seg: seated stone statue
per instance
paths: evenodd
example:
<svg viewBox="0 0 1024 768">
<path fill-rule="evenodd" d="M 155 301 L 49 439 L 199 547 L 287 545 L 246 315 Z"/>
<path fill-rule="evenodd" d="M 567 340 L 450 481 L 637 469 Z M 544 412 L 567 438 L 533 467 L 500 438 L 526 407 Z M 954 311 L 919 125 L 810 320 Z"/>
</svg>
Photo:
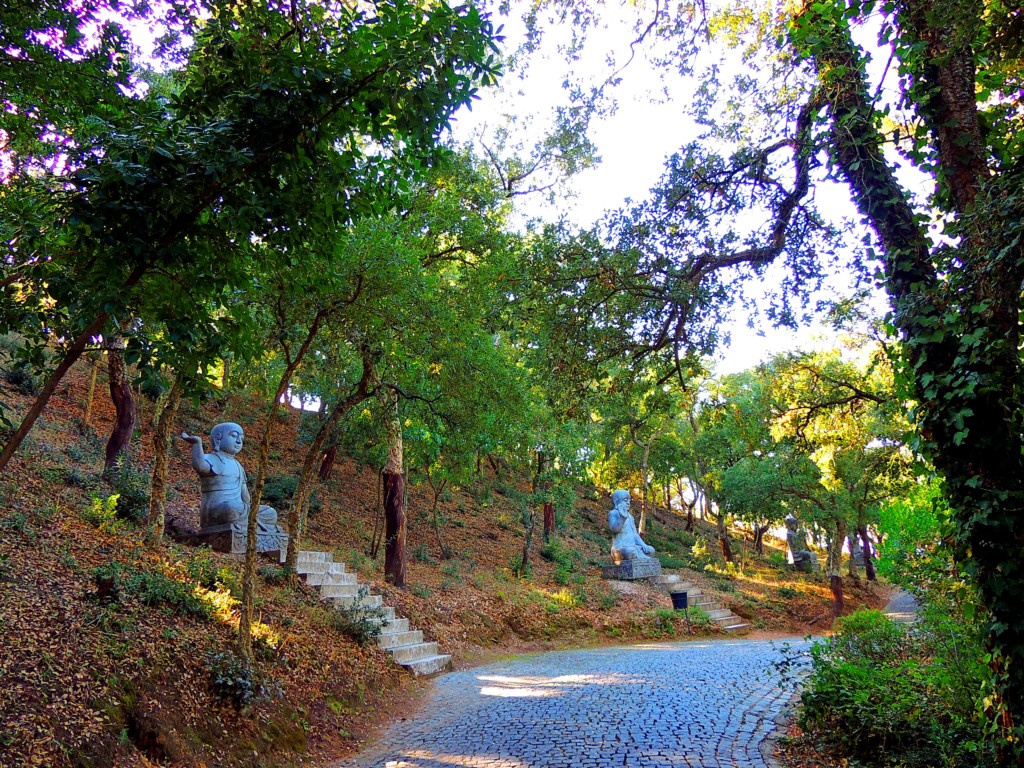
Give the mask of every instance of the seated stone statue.
<svg viewBox="0 0 1024 768">
<path fill-rule="evenodd" d="M 785 523 L 787 530 L 787 542 L 794 567 L 797 571 L 808 572 L 818 571 L 820 567 L 816 553 L 810 550 L 806 531 L 799 524 L 799 520 L 791 514 L 786 516 Z"/>
<path fill-rule="evenodd" d="M 204 453 L 201 436 L 182 433 L 181 438 L 191 444 L 192 466 L 199 476 L 201 485 L 200 523 L 199 538 L 209 540 L 214 549 L 224 549 L 217 545 L 228 536 L 231 540 L 226 550 L 236 554 L 245 552 L 249 509 L 251 501 L 244 469 L 236 457 L 244 445 L 244 429 L 236 423 L 226 422 L 216 425 L 211 431 L 212 453 Z M 279 551 L 282 563 L 285 559 L 288 536 L 277 523 L 277 513 L 273 508 L 261 504 L 257 517 L 257 552 Z"/>
<path fill-rule="evenodd" d="M 646 544 L 639 535 L 633 517 L 629 511 L 630 507 L 631 496 L 629 490 L 618 490 L 612 493 L 612 501 L 613 507 L 608 516 L 608 525 L 614 536 L 611 546 L 612 561 L 616 564 L 631 560 L 652 560 L 655 553 L 654 548 Z"/>
</svg>

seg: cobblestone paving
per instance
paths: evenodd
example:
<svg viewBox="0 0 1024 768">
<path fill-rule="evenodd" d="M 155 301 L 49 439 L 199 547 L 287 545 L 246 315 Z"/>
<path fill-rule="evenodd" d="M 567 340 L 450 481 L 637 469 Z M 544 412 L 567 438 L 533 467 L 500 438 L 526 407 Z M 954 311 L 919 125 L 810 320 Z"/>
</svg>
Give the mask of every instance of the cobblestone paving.
<svg viewBox="0 0 1024 768">
<path fill-rule="evenodd" d="M 417 718 L 393 725 L 376 746 L 336 768 L 626 768 L 766 768 L 768 764 L 759 749 L 792 692 L 781 688 L 771 662 L 781 658 L 778 641 L 724 641 L 646 644 L 607 649 L 546 653 L 441 676 L 431 699 Z"/>
</svg>

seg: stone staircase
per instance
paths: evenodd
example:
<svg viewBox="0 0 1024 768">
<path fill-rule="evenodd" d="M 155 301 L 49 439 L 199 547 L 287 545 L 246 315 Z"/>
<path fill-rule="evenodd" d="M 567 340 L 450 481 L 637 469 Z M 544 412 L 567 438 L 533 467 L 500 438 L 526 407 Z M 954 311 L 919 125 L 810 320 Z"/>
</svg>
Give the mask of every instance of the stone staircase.
<svg viewBox="0 0 1024 768">
<path fill-rule="evenodd" d="M 396 617 L 394 607 L 384 606 L 380 595 L 370 595 L 367 587 L 358 583 L 356 574 L 347 572 L 343 563 L 333 562 L 333 554 L 317 551 L 300 551 L 297 556 L 296 573 L 309 585 L 315 588 L 323 599 L 339 607 L 347 607 L 355 605 L 381 607 L 384 613 L 384 620 L 378 645 L 389 653 L 396 662 L 416 676 L 429 675 L 449 669 L 451 661 L 451 655 L 438 653 L 437 642 L 424 642 L 422 630 L 410 630 L 408 619 Z"/>
<path fill-rule="evenodd" d="M 711 621 L 719 625 L 727 632 L 735 632 L 749 628 L 749 624 L 744 621 L 712 596 L 704 594 L 701 588 L 677 574 L 665 573 L 657 577 L 653 581 L 663 587 L 671 594 L 682 592 L 688 593 L 688 607 L 699 607 L 710 617 Z"/>
</svg>

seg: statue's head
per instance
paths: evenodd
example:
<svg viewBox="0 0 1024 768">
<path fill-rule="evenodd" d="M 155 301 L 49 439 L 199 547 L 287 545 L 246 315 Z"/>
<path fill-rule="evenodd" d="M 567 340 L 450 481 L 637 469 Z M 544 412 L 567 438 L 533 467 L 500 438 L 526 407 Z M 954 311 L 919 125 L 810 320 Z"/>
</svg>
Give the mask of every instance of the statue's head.
<svg viewBox="0 0 1024 768">
<path fill-rule="evenodd" d="M 612 493 L 611 498 L 613 507 L 618 507 L 623 503 L 628 507 L 632 496 L 628 490 L 617 490 Z"/>
<path fill-rule="evenodd" d="M 791 531 L 796 531 L 798 526 L 798 518 L 792 514 L 788 514 L 784 520 L 786 528 Z"/>
<path fill-rule="evenodd" d="M 244 430 L 239 424 L 232 422 L 224 422 L 214 426 L 211 431 L 211 441 L 214 451 L 221 451 L 231 454 L 235 454 L 240 451 L 244 441 Z"/>
</svg>

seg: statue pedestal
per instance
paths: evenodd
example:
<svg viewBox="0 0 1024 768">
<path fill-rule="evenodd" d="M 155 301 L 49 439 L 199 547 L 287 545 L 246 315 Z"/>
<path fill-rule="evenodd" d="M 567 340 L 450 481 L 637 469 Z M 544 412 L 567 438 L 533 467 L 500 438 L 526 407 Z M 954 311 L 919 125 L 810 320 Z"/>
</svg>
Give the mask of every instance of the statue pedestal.
<svg viewBox="0 0 1024 768">
<path fill-rule="evenodd" d="M 233 554 L 245 554 L 247 539 L 246 521 L 206 527 L 186 536 L 188 543 L 208 546 L 215 551 Z M 276 526 L 277 531 L 257 530 L 257 545 L 256 549 L 257 553 L 276 554 L 280 563 L 286 562 L 289 537 L 283 529 Z"/>
<path fill-rule="evenodd" d="M 661 575 L 662 571 L 660 562 L 656 558 L 642 559 L 625 560 L 618 564 L 601 565 L 603 579 L 626 580 L 650 579 Z"/>
</svg>

